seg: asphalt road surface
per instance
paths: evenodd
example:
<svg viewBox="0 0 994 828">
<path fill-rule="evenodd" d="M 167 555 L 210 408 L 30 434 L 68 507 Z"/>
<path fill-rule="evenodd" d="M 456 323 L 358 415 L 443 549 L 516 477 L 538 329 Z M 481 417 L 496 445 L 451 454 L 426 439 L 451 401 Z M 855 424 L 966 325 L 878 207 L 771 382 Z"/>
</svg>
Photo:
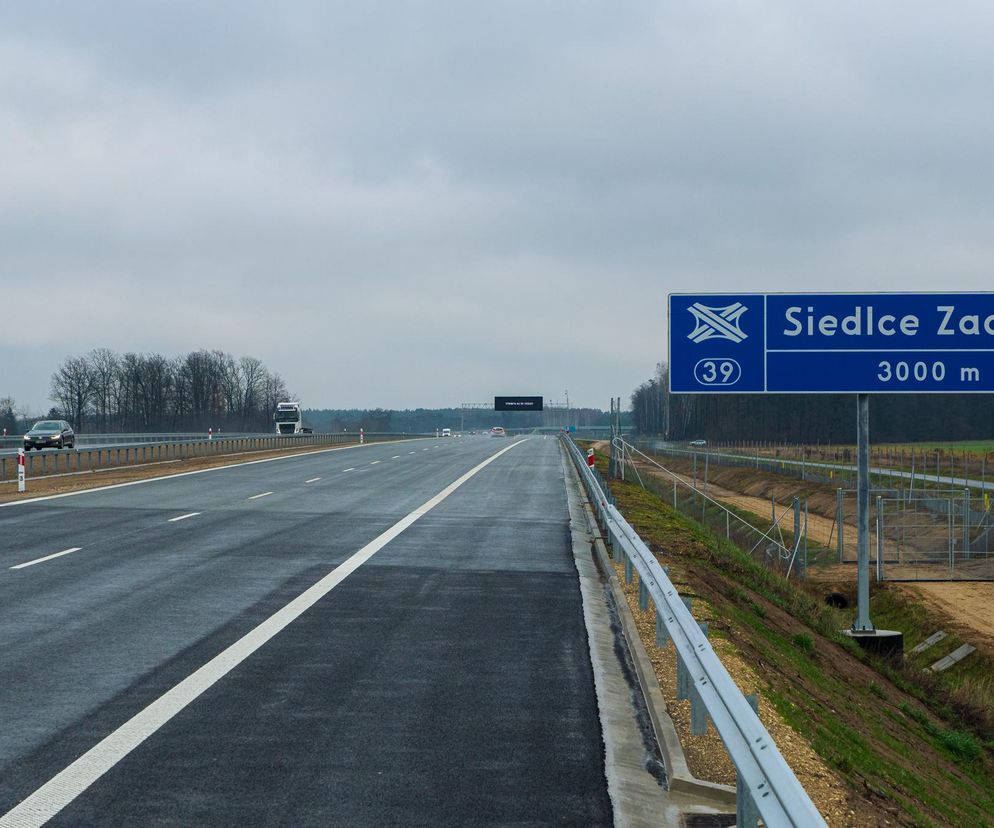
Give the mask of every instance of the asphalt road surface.
<svg viewBox="0 0 994 828">
<path fill-rule="evenodd" d="M 0 508 L 0 825 L 352 825 L 611 824 L 602 742 L 578 584 L 570 544 L 560 451 L 556 439 L 452 439 L 374 445 L 264 461 Z"/>
</svg>

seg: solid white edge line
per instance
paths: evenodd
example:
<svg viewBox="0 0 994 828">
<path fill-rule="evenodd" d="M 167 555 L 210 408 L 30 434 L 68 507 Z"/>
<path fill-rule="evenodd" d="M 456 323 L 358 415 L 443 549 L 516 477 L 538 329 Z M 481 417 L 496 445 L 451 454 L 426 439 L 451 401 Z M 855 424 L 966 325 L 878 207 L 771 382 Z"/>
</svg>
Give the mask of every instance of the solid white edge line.
<svg viewBox="0 0 994 828">
<path fill-rule="evenodd" d="M 40 502 L 127 487 L 165 480 L 220 471 L 244 466 L 290 459 L 299 459 L 335 451 L 367 448 L 371 444 L 361 445 L 339 446 L 307 452 L 235 463 L 203 469 L 189 471 L 98 487 L 13 501 L 0 502 L 0 508 Z M 424 438 L 410 438 L 390 442 L 408 442 L 414 439 L 426 439 Z"/>
<path fill-rule="evenodd" d="M 315 482 L 316 482 L 322 479 L 321 477 L 315 477 L 305 481 L 305 484 L 309 484 Z"/>
<path fill-rule="evenodd" d="M 36 559 L 9 567 L 10 570 L 18 570 L 70 554 L 76 551 L 80 551 L 81 547 L 76 547 L 52 554 Z"/>
<path fill-rule="evenodd" d="M 168 522 L 178 522 L 197 515 L 203 514 L 199 512 L 194 512 L 186 514 L 180 516 L 169 519 Z"/>
<path fill-rule="evenodd" d="M 275 492 L 272 491 L 269 491 L 262 493 L 251 496 L 246 499 L 251 500 L 260 498 L 271 495 Z"/>
<path fill-rule="evenodd" d="M 56 815 L 121 760 L 207 690 L 320 600 L 380 550 L 488 465 L 523 441 L 506 447 L 471 469 L 425 503 L 392 526 L 282 608 L 138 713 L 61 771 L 0 818 L 0 828 L 37 828 Z"/>
</svg>

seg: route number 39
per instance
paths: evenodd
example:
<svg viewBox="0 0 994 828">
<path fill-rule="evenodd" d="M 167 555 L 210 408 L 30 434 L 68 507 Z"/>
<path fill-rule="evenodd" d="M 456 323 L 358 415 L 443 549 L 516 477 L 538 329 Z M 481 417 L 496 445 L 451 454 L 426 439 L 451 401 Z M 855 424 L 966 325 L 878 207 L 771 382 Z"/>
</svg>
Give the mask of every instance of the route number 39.
<svg viewBox="0 0 994 828">
<path fill-rule="evenodd" d="M 735 384 L 741 378 L 741 367 L 736 360 L 725 358 L 721 359 L 704 359 L 697 362 L 694 368 L 694 376 L 698 383 L 707 386 L 726 386 Z"/>
</svg>

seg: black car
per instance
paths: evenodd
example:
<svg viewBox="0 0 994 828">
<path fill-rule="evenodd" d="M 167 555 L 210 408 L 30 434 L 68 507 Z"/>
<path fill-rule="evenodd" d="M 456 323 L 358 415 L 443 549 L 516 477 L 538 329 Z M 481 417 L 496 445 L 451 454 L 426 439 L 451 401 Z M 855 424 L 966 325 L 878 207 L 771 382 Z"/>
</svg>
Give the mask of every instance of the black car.
<svg viewBox="0 0 994 828">
<path fill-rule="evenodd" d="M 24 437 L 24 450 L 50 448 L 73 448 L 75 443 L 75 435 L 73 429 L 66 421 L 56 420 L 44 420 L 34 424 L 28 433 Z"/>
</svg>

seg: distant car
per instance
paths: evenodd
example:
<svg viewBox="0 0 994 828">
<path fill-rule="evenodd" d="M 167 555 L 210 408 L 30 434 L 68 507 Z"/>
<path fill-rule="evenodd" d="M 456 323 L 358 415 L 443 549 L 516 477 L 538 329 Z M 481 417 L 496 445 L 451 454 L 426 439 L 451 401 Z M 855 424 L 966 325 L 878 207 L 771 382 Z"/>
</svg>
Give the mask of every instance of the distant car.
<svg viewBox="0 0 994 828">
<path fill-rule="evenodd" d="M 703 439 L 698 439 L 696 440 L 690 441 L 689 445 L 694 446 L 707 446 L 707 441 Z"/>
<path fill-rule="evenodd" d="M 491 427 L 490 434 L 491 437 L 505 437 L 506 433 L 504 428 L 499 426 Z"/>
<path fill-rule="evenodd" d="M 75 444 L 75 435 L 73 429 L 66 421 L 58 420 L 45 420 L 35 423 L 24 437 L 24 450 L 50 448 L 73 448 Z"/>
</svg>

